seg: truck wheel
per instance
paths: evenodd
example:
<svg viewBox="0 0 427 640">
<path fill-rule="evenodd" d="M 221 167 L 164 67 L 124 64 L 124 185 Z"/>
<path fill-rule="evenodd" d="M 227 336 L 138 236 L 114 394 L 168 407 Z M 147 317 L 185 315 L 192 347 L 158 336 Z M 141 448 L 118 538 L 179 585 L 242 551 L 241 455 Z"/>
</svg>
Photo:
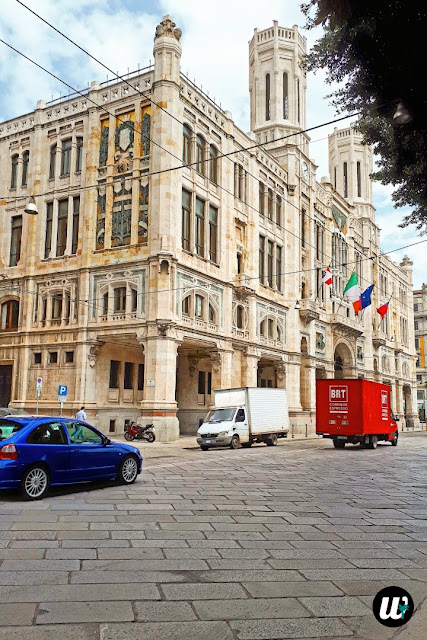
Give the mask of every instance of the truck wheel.
<svg viewBox="0 0 427 640">
<path fill-rule="evenodd" d="M 396 429 L 396 432 L 395 432 L 393 440 L 391 442 L 392 446 L 397 446 L 398 442 L 398 432 Z"/>
<path fill-rule="evenodd" d="M 240 443 L 239 436 L 235 434 L 236 435 L 233 435 L 230 445 L 230 448 L 235 449 L 241 448 L 240 447 Z"/>
<path fill-rule="evenodd" d="M 242 448 L 250 448 L 252 446 L 252 442 L 250 440 L 249 442 L 243 443 L 241 444 Z"/>
<path fill-rule="evenodd" d="M 271 434 L 271 435 L 266 441 L 267 446 L 277 446 L 278 440 L 277 434 Z"/>
<path fill-rule="evenodd" d="M 371 436 L 370 441 L 368 447 L 371 449 L 376 449 L 377 447 L 378 440 L 377 436 Z"/>
<path fill-rule="evenodd" d="M 346 441 L 334 439 L 333 442 L 335 448 L 344 448 L 346 443 L 344 442 Z"/>
<path fill-rule="evenodd" d="M 200 447 L 202 451 L 208 451 L 209 447 L 204 445 L 200 445 L 202 446 Z"/>
</svg>

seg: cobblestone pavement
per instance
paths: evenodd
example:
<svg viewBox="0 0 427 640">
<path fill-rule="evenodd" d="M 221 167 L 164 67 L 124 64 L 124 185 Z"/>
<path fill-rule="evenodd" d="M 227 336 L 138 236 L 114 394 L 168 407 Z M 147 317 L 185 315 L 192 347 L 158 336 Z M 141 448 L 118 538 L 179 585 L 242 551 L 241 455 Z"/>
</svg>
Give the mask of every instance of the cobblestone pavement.
<svg viewBox="0 0 427 640">
<path fill-rule="evenodd" d="M 418 607 L 427 597 L 427 434 L 404 434 L 397 448 L 385 445 L 374 451 L 350 447 L 336 451 L 329 441 L 314 440 L 282 442 L 277 448 L 257 446 L 250 449 L 201 451 L 194 448 L 164 447 L 164 457 L 148 449 L 143 474 L 133 486 L 125 488 L 110 484 L 53 490 L 50 497 L 37 503 L 23 503 L 15 493 L 0 494 L 0 640 L 217 640 L 358 638 L 380 640 L 396 637 L 396 631 L 378 624 L 371 611 L 372 598 L 383 586 L 400 585 L 409 591 Z M 406 627 L 411 640 L 427 636 L 422 622 L 411 630 L 411 620 Z M 405 630 L 399 630 L 399 640 L 405 638 Z"/>
</svg>

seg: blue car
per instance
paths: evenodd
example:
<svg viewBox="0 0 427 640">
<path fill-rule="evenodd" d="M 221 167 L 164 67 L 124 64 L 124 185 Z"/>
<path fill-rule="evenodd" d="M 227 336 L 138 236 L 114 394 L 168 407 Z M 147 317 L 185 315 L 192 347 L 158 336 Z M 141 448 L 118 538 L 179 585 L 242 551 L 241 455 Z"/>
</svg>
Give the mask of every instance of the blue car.
<svg viewBox="0 0 427 640">
<path fill-rule="evenodd" d="M 24 496 L 32 500 L 44 498 L 50 486 L 114 479 L 123 484 L 132 484 L 142 469 L 142 458 L 138 449 L 129 445 L 113 442 L 93 427 L 82 421 L 64 418 L 31 416 L 10 416 L 0 418 L 0 489 L 21 489 Z"/>
</svg>

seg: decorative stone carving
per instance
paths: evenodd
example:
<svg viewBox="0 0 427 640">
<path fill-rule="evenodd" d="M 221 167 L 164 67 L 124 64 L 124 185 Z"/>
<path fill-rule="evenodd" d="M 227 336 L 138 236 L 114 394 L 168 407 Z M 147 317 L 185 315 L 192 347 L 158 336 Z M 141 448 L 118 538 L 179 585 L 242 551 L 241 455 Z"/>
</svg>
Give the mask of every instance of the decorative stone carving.
<svg viewBox="0 0 427 640">
<path fill-rule="evenodd" d="M 89 365 L 92 368 L 94 368 L 96 364 L 96 360 L 100 349 L 102 345 L 102 343 L 100 342 L 96 342 L 90 345 L 88 357 Z"/>
<path fill-rule="evenodd" d="M 149 194 L 149 184 L 147 180 L 147 183 L 143 185 L 141 182 L 140 186 L 139 205 L 138 228 L 138 242 L 143 242 L 147 240 L 148 234 L 148 216 Z"/>
<path fill-rule="evenodd" d="M 281 383 L 285 381 L 286 377 L 286 370 L 285 363 L 281 361 L 275 364 L 275 368 L 277 380 Z"/>
<path fill-rule="evenodd" d="M 182 30 L 176 27 L 176 23 L 172 21 L 170 15 L 164 16 L 162 21 L 156 28 L 155 39 L 162 36 L 173 37 L 179 42 L 182 34 Z"/>
<path fill-rule="evenodd" d="M 115 189 L 121 189 L 115 193 L 112 216 L 112 224 L 111 241 L 112 247 L 121 246 L 130 244 L 131 236 L 131 208 L 132 202 L 131 193 L 132 189 L 131 182 L 124 179 L 119 185 L 115 184 Z M 128 188 L 126 188 L 128 182 Z"/>
<path fill-rule="evenodd" d="M 194 376 L 197 371 L 198 365 L 198 359 L 194 357 L 190 357 L 192 358 L 189 358 L 189 372 L 191 377 Z"/>
<path fill-rule="evenodd" d="M 215 352 L 210 354 L 210 358 L 212 370 L 215 373 L 219 373 L 219 372 L 221 368 L 221 355 L 219 352 Z"/>
</svg>

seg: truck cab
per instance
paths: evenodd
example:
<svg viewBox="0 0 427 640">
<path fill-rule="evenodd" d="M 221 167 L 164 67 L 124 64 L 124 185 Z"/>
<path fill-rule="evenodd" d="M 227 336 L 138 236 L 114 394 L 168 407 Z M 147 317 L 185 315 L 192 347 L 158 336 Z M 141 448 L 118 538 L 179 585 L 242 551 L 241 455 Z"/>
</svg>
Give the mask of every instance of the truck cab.
<svg viewBox="0 0 427 640">
<path fill-rule="evenodd" d="M 204 422 L 199 428 L 197 441 L 202 449 L 212 446 L 231 446 L 232 442 L 233 436 L 237 435 L 240 443 L 248 441 L 248 429 L 247 412 L 245 406 L 235 407 L 215 407 L 209 411 Z M 235 437 L 234 442 L 238 441 Z"/>
</svg>

